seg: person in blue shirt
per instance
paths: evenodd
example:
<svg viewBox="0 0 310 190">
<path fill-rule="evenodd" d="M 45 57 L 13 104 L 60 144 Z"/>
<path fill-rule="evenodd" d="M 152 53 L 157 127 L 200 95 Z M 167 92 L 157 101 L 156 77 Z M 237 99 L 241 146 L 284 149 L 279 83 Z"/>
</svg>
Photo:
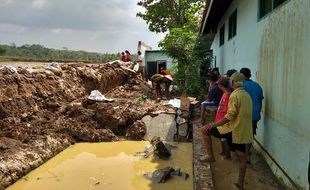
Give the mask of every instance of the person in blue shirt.
<svg viewBox="0 0 310 190">
<path fill-rule="evenodd" d="M 262 100 L 264 99 L 263 92 L 262 88 L 261 87 L 257 82 L 253 81 L 250 79 L 251 75 L 251 72 L 249 68 L 242 68 L 240 71 L 240 73 L 244 74 L 244 75 L 246 79 L 243 85 L 244 90 L 246 90 L 249 94 L 251 97 L 253 105 L 252 118 L 253 135 L 256 135 L 257 124 L 258 122 L 261 118 L 260 114 L 262 106 Z"/>
</svg>

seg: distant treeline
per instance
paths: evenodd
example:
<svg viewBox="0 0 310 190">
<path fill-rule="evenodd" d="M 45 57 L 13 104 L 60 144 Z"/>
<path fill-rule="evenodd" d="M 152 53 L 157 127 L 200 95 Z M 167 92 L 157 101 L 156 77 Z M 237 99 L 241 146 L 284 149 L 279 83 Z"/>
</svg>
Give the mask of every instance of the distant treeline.
<svg viewBox="0 0 310 190">
<path fill-rule="evenodd" d="M 28 44 L 17 47 L 14 43 L 11 45 L 0 45 L 0 61 L 39 61 L 48 62 L 52 61 L 65 62 L 85 62 L 89 63 L 94 62 L 108 62 L 114 60 L 119 59 L 120 53 L 113 54 L 109 53 L 100 54 L 100 53 L 81 51 L 75 51 L 69 50 L 65 47 L 61 50 L 47 48 L 39 44 L 29 45 Z"/>
</svg>

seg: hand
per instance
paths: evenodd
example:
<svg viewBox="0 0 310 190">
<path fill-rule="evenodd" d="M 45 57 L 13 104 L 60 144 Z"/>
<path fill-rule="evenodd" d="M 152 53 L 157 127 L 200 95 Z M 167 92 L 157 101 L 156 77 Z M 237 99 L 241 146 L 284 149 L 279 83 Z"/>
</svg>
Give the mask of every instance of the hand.
<svg viewBox="0 0 310 190">
<path fill-rule="evenodd" d="M 209 122 L 206 126 L 207 130 L 209 130 L 214 127 L 214 123 L 212 121 L 210 124 Z"/>
</svg>

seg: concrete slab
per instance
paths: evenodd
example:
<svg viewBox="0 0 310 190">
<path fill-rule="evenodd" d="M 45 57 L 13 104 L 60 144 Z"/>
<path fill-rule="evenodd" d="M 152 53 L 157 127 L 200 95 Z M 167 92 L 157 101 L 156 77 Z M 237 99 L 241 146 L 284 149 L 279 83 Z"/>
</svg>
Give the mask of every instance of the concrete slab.
<svg viewBox="0 0 310 190">
<path fill-rule="evenodd" d="M 175 115 L 173 114 L 161 114 L 155 117 L 147 116 L 145 116 L 142 120 L 146 126 L 146 131 L 145 140 L 150 140 L 155 136 L 161 137 L 160 138 L 161 140 L 169 142 L 173 142 L 174 139 L 173 138 L 176 131 Z"/>
</svg>

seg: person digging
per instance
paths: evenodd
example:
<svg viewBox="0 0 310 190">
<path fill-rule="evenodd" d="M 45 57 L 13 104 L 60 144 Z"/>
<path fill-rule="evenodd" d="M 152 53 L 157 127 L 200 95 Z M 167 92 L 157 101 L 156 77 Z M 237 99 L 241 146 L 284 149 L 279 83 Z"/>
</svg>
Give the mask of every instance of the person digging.
<svg viewBox="0 0 310 190">
<path fill-rule="evenodd" d="M 161 99 L 162 97 L 163 92 L 162 91 L 162 87 L 164 88 L 164 92 L 167 99 L 169 99 L 169 88 L 171 84 L 171 79 L 168 78 L 161 74 L 154 74 L 151 78 L 152 85 L 155 90 L 156 96 L 156 97 Z"/>
<path fill-rule="evenodd" d="M 209 123 L 201 130 L 208 134 L 202 136 L 205 143 L 207 149 L 208 157 L 208 161 L 214 161 L 212 146 L 211 135 L 217 138 L 226 138 L 231 150 L 235 152 L 239 162 L 239 170 L 238 181 L 234 184 L 238 189 L 243 190 L 244 188 L 244 181 L 246 170 L 246 165 L 247 159 L 246 148 L 253 142 L 252 121 L 252 102 L 251 98 L 247 92 L 242 88 L 245 78 L 242 73 L 236 72 L 230 78 L 232 86 L 234 90 L 231 94 L 229 100 L 228 105 L 228 109 L 227 113 L 223 119 L 219 121 Z M 232 131 L 223 135 L 223 131 L 228 131 L 230 130 Z"/>
</svg>

